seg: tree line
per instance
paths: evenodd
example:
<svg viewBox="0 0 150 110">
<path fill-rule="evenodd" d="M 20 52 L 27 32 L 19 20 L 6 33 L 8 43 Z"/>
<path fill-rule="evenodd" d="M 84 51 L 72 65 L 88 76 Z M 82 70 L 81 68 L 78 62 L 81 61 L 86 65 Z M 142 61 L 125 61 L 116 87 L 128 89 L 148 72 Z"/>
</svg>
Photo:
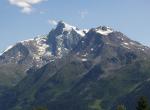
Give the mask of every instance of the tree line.
<svg viewBox="0 0 150 110">
<path fill-rule="evenodd" d="M 137 103 L 136 110 L 150 110 L 150 106 L 146 97 L 145 96 L 141 96 L 143 97 L 140 97 Z M 125 106 L 123 105 L 118 105 L 117 108 L 117 110 L 127 110 Z"/>
<path fill-rule="evenodd" d="M 136 110 L 150 110 L 150 106 L 146 97 L 142 96 L 143 97 L 140 97 L 137 103 Z M 122 105 L 118 105 L 116 109 L 117 110 L 127 110 L 125 106 L 126 105 L 120 104 Z M 38 108 L 34 108 L 33 110 L 49 110 L 45 107 L 36 107 Z"/>
</svg>

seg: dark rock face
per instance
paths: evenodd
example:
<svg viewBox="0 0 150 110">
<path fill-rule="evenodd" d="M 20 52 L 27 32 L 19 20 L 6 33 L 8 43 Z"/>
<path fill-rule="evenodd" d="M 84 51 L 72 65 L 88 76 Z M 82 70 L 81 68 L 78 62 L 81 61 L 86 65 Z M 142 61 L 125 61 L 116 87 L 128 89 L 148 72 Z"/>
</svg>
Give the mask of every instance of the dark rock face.
<svg viewBox="0 0 150 110">
<path fill-rule="evenodd" d="M 49 33 L 47 42 L 50 46 L 52 50 L 52 54 L 55 56 L 58 56 L 58 49 L 60 49 L 61 47 L 62 51 L 69 51 L 74 48 L 82 37 L 81 35 L 76 32 L 76 30 L 75 30 L 72 28 L 71 28 L 67 30 L 64 29 L 66 28 L 64 23 L 60 22 L 59 24 L 58 22 L 58 25 L 55 30 L 53 30 Z M 66 54 L 69 52 L 64 53 Z"/>
</svg>

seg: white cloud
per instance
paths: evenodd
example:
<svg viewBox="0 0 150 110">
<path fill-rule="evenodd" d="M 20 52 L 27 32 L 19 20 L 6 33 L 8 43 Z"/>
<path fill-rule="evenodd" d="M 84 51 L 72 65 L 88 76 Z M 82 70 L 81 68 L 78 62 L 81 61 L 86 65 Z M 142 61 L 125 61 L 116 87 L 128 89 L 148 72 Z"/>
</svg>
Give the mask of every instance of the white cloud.
<svg viewBox="0 0 150 110">
<path fill-rule="evenodd" d="M 22 9 L 22 13 L 24 13 L 28 14 L 32 12 L 32 9 L 28 7 L 26 7 Z"/>
<path fill-rule="evenodd" d="M 83 11 L 79 11 L 80 16 L 83 20 L 88 14 L 88 11 L 86 10 L 81 10 Z"/>
<path fill-rule="evenodd" d="M 48 22 L 51 26 L 52 25 L 56 26 L 58 23 L 56 20 L 50 20 L 52 19 L 48 20 Z"/>
<path fill-rule="evenodd" d="M 22 12 L 27 14 L 31 13 L 33 9 L 32 6 L 36 4 L 38 4 L 44 1 L 47 1 L 45 0 L 9 0 L 9 3 L 13 5 L 17 5 L 15 6 L 20 7 Z"/>
</svg>

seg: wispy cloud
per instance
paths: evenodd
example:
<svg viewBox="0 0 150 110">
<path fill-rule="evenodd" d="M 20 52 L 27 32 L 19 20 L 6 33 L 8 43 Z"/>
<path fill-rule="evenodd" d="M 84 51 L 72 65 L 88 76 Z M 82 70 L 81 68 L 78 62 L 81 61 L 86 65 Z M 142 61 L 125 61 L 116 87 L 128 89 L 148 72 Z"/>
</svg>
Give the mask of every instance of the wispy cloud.
<svg viewBox="0 0 150 110">
<path fill-rule="evenodd" d="M 16 6 L 21 8 L 21 12 L 24 13 L 28 14 L 32 12 L 33 10 L 33 5 L 38 4 L 44 1 L 48 1 L 46 0 L 9 0 L 9 3 L 13 5 L 17 5 Z"/>
<path fill-rule="evenodd" d="M 38 12 L 41 14 L 45 14 L 46 13 L 45 9 L 44 11 L 42 10 Z"/>
<path fill-rule="evenodd" d="M 51 26 L 52 25 L 56 26 L 58 23 L 56 20 L 49 19 L 48 22 Z"/>
<path fill-rule="evenodd" d="M 82 10 L 78 12 L 80 13 L 79 14 L 81 18 L 82 19 L 83 19 L 87 16 L 89 12 L 86 10 Z"/>
</svg>

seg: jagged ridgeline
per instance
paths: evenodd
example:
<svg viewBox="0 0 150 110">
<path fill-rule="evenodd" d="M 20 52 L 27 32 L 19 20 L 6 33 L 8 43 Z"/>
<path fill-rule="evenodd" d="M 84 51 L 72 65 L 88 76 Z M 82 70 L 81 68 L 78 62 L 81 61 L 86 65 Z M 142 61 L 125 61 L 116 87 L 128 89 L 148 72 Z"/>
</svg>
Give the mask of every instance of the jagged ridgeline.
<svg viewBox="0 0 150 110">
<path fill-rule="evenodd" d="M 0 110 L 35 110 L 39 108 L 51 110 L 114 110 L 118 105 L 123 104 L 129 109 L 135 110 L 135 101 L 141 96 L 146 95 L 150 100 L 150 81 L 149 83 L 150 75 L 150 48 L 132 40 L 122 33 L 114 30 L 112 28 L 105 26 L 89 29 L 80 29 L 70 25 L 62 21 L 59 21 L 55 29 L 53 29 L 46 35 L 38 36 L 33 39 L 31 39 L 19 42 L 5 50 L 0 56 Z"/>
</svg>

